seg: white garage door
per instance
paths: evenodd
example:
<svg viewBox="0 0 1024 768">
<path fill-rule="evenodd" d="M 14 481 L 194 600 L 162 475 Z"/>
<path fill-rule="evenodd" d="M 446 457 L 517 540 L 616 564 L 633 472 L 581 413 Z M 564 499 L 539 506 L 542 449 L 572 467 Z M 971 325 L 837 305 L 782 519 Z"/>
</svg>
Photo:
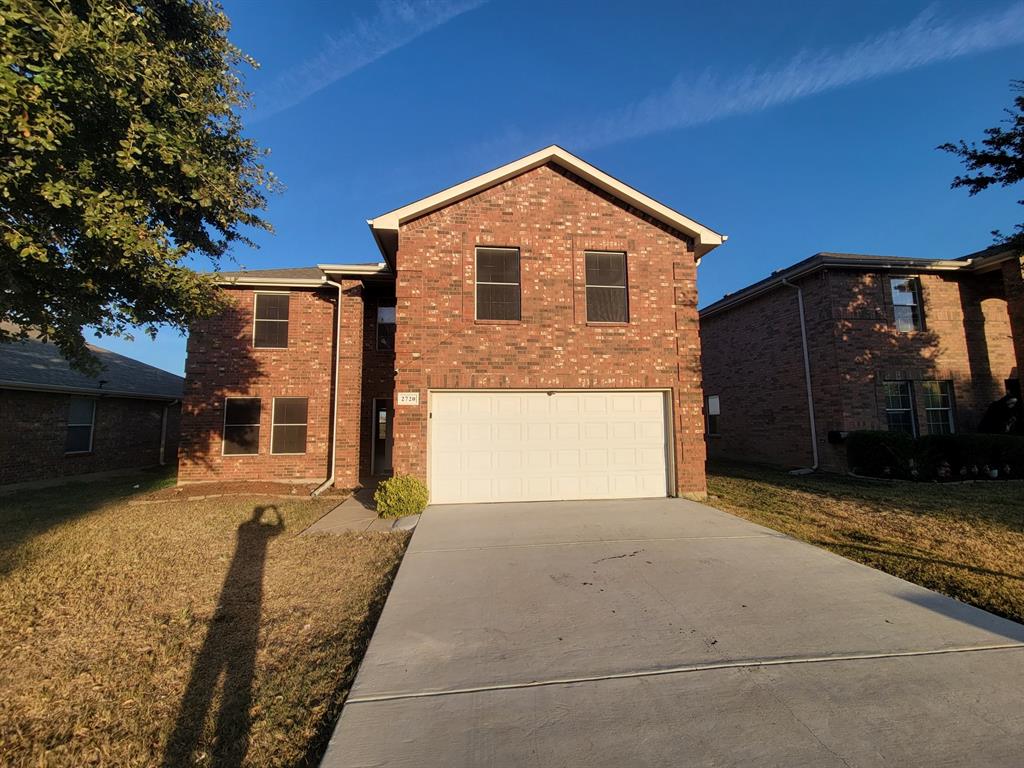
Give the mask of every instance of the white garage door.
<svg viewBox="0 0 1024 768">
<path fill-rule="evenodd" d="M 665 400 L 662 392 L 628 391 L 596 392 L 431 392 L 430 459 L 431 503 L 446 503 L 655 497 L 668 495 Z"/>
</svg>

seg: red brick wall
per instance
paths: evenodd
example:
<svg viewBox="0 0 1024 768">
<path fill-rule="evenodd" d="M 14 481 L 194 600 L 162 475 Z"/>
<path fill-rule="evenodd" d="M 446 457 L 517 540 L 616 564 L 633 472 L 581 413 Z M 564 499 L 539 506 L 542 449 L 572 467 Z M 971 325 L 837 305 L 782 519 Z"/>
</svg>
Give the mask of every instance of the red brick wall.
<svg viewBox="0 0 1024 768">
<path fill-rule="evenodd" d="M 884 429 L 886 425 L 882 382 L 888 378 L 914 381 L 917 420 L 922 434 L 927 431 L 921 380 L 952 380 L 954 387 L 958 430 L 973 431 L 985 407 L 1003 393 L 1003 383 L 1015 367 L 1006 299 L 999 275 L 920 274 L 925 330 L 900 334 L 894 327 L 888 275 L 845 270 L 828 270 L 801 280 L 805 295 L 820 462 L 824 469 L 844 471 L 847 466 L 842 448 L 826 442 L 829 430 Z M 799 326 L 795 318 L 793 289 L 779 288 L 759 299 L 704 319 L 702 328 L 706 391 L 727 390 L 733 402 L 722 401 L 722 438 L 710 440 L 712 456 L 806 466 L 810 451 L 792 436 L 807 434 L 807 414 L 795 393 L 795 382 L 802 377 L 801 361 L 789 348 L 799 343 Z M 779 356 L 787 349 L 787 371 L 781 392 L 772 379 L 767 386 L 738 386 L 732 371 L 769 371 L 783 362 Z M 763 428 L 765 413 L 776 414 L 772 430 Z M 765 452 L 759 445 L 766 441 L 777 450 Z"/>
<path fill-rule="evenodd" d="M 1008 310 L 1013 336 L 1015 355 L 1016 377 L 1024 382 L 1024 255 L 1004 262 L 1002 266 L 1002 276 L 1006 291 L 1008 303 Z"/>
<path fill-rule="evenodd" d="M 677 491 L 697 495 L 705 493 L 703 424 L 701 415 L 700 344 L 697 328 L 695 265 L 692 241 L 633 211 L 552 164 L 528 172 L 495 187 L 402 226 L 397 257 L 397 392 L 420 392 L 420 405 L 395 408 L 394 470 L 427 478 L 427 390 L 434 388 L 546 389 L 551 388 L 664 388 L 672 391 Z M 520 247 L 522 320 L 514 324 L 474 321 L 474 248 L 487 245 Z M 584 250 L 627 251 L 630 323 L 623 326 L 589 326 L 585 320 Z"/>
<path fill-rule="evenodd" d="M 359 472 L 365 478 L 371 474 L 373 414 L 373 399 L 393 399 L 395 375 L 395 351 L 382 351 L 376 349 L 377 329 L 377 310 L 378 306 L 395 307 L 394 282 L 367 282 L 365 288 L 366 297 L 363 325 L 362 407 L 360 419 L 360 453 Z"/>
<path fill-rule="evenodd" d="M 330 425 L 330 396 L 333 361 L 332 336 L 336 290 L 329 286 L 322 289 L 291 290 L 289 306 L 289 345 L 287 349 L 258 349 L 252 347 L 252 330 L 254 293 L 252 289 L 233 288 L 226 292 L 233 306 L 219 316 L 196 324 L 190 331 L 187 348 L 185 397 L 182 418 L 179 483 L 218 479 L 235 480 L 319 481 L 327 478 Z M 231 396 L 261 397 L 260 453 L 247 456 L 222 456 L 222 434 L 225 398 Z M 275 396 L 308 397 L 307 447 L 305 456 L 270 455 L 272 401 Z M 358 378 L 360 353 L 358 329 L 343 316 L 343 382 Z M 338 457 L 339 469 L 354 465 L 358 440 L 339 430 L 339 442 L 348 455 Z M 355 470 L 344 472 L 345 482 L 354 484 Z M 357 292 L 350 303 L 358 304 L 361 321 L 361 300 Z M 349 397 L 338 404 L 350 408 Z M 352 391 L 352 383 L 342 387 L 343 392 Z M 354 387 L 358 399 L 358 382 Z"/>
<path fill-rule="evenodd" d="M 0 424 L 4 424 L 4 434 L 0 441 L 0 485 L 123 469 L 140 468 L 159 464 L 162 402 L 112 397 L 97 398 L 92 452 L 85 454 L 64 454 L 70 395 L 8 390 L 0 390 Z M 168 443 L 172 446 L 165 456 L 168 463 L 174 463 L 179 407 L 173 405 L 168 412 Z"/>
</svg>

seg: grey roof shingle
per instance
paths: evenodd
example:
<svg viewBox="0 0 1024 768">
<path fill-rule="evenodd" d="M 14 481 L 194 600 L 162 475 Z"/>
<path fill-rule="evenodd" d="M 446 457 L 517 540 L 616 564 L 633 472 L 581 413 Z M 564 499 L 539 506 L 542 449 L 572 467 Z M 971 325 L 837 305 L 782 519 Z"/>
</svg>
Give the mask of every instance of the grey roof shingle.
<svg viewBox="0 0 1024 768">
<path fill-rule="evenodd" d="M 90 344 L 89 348 L 99 359 L 104 368 L 98 376 L 90 377 L 73 369 L 55 345 L 35 339 L 0 344 L 0 389 L 7 385 L 22 389 L 38 389 L 42 391 L 86 391 L 170 400 L 182 398 L 184 379 L 179 376 Z"/>
<path fill-rule="evenodd" d="M 320 279 L 324 273 L 316 266 L 307 267 L 272 269 L 246 270 L 216 273 L 219 277 L 232 279 L 237 278 L 243 279 L 247 277 L 257 278 L 306 279 Z"/>
</svg>

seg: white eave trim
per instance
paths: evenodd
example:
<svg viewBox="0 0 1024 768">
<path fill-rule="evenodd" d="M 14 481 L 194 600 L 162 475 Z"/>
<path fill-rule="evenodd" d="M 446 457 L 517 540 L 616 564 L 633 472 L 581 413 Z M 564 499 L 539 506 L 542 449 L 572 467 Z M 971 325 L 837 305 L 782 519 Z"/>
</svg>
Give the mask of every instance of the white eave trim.
<svg viewBox="0 0 1024 768">
<path fill-rule="evenodd" d="M 109 389 L 60 385 L 52 385 L 5 380 L 0 380 L 0 389 L 62 394 L 79 394 L 100 397 L 111 397 L 129 399 L 139 399 L 172 403 L 181 400 L 182 396 L 149 393 L 129 392 Z"/>
<path fill-rule="evenodd" d="M 373 265 L 333 264 L 318 264 L 316 267 L 326 273 L 332 274 L 355 275 L 391 275 L 391 270 L 385 262 Z"/>
<path fill-rule="evenodd" d="M 532 154 L 402 207 L 367 221 L 377 238 L 378 245 L 382 245 L 379 232 L 397 232 L 401 224 L 456 202 L 549 162 L 555 162 L 608 193 L 630 204 L 657 220 L 694 238 L 697 256 L 702 256 L 725 241 L 727 237 L 706 227 L 653 199 L 600 170 L 555 144 Z M 385 257 L 394 256 L 385 252 Z"/>
</svg>

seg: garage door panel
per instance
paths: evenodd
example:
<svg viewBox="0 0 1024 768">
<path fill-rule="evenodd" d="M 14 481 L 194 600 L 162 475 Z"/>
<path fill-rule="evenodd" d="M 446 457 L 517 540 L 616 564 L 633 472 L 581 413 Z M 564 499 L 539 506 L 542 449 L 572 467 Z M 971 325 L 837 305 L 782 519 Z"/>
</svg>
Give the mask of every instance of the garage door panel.
<svg viewBox="0 0 1024 768">
<path fill-rule="evenodd" d="M 462 392 L 431 393 L 430 483 L 432 503 L 640 497 L 666 495 L 668 487 L 666 439 L 665 398 L 661 392 L 625 391 L 585 392 Z"/>
</svg>

